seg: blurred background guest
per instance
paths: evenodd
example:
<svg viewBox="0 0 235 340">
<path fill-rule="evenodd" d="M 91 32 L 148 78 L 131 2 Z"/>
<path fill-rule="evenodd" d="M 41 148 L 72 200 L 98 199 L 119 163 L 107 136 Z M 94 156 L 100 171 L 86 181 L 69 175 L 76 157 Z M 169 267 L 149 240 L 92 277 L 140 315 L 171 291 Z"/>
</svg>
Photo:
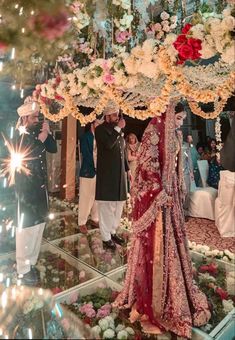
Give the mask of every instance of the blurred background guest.
<svg viewBox="0 0 235 340">
<path fill-rule="evenodd" d="M 210 160 L 209 165 L 209 170 L 207 182 L 208 185 L 216 189 L 218 189 L 218 185 L 220 178 L 220 171 L 224 169 L 220 163 L 219 159 L 215 156 Z"/>
<path fill-rule="evenodd" d="M 137 154 L 140 142 L 139 144 L 137 137 L 134 133 L 129 133 L 126 138 L 126 145 L 127 157 L 129 164 L 130 169 L 132 176 L 134 176 L 137 163 Z"/>
</svg>

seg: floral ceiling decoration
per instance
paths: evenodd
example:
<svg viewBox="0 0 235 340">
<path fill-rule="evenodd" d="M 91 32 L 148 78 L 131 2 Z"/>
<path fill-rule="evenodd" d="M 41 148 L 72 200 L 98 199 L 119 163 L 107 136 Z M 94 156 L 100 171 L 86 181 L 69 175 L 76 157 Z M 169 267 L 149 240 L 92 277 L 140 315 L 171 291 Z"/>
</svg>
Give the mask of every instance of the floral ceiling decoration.
<svg viewBox="0 0 235 340">
<path fill-rule="evenodd" d="M 101 114 L 104 107 L 109 99 L 113 99 L 127 115 L 140 119 L 144 119 L 158 115 L 165 111 L 171 97 L 179 96 L 186 99 L 193 113 L 202 117 L 212 119 L 217 117 L 233 92 L 235 79 L 234 62 L 235 44 L 233 38 L 233 32 L 235 25 L 235 21 L 230 8 L 226 8 L 220 15 L 206 16 L 202 14 L 192 17 L 191 22 L 186 23 L 178 33 L 170 32 L 176 19 L 171 17 L 166 11 L 162 12 L 160 16 L 162 22 L 155 24 L 155 28 L 151 30 L 152 38 L 148 38 L 141 44 L 135 46 L 129 52 L 123 52 L 110 58 L 96 58 L 84 67 L 75 66 L 66 72 L 62 72 L 60 68 L 57 69 L 58 75 L 45 83 L 37 86 L 34 94 L 40 101 L 44 115 L 48 118 L 55 121 L 62 119 L 70 113 L 83 124 L 94 120 L 97 115 Z M 214 111 L 206 114 L 201 109 L 198 103 L 209 103 L 214 102 Z M 57 100 L 62 109 L 56 114 L 50 113 L 50 103 Z M 79 111 L 79 106 L 93 107 L 95 109 L 88 115 L 84 115 Z M 213 57 L 218 61 L 206 66 L 200 63 Z M 169 33 L 165 34 L 165 27 L 169 27 Z M 156 36 L 162 31 L 162 36 Z"/>
<path fill-rule="evenodd" d="M 40 70 L 37 85 L 34 94 L 40 101 L 44 115 L 51 120 L 58 121 L 71 114 L 85 124 L 101 113 L 108 99 L 113 98 L 126 115 L 142 119 L 162 113 L 172 96 L 182 96 L 188 100 L 190 108 L 195 114 L 207 118 L 216 118 L 233 91 L 234 71 L 234 19 L 232 6 L 224 8 L 226 4 L 223 0 L 216 1 L 213 8 L 204 3 L 200 8 L 200 1 L 191 1 L 119 0 L 84 1 L 54 0 L 45 1 L 28 0 L 10 1 L 0 0 L 1 7 L 0 26 L 0 72 L 11 72 L 14 78 L 14 84 L 22 88 L 27 81 Z M 199 103 L 214 102 L 214 112 L 206 115 L 200 108 Z M 83 115 L 79 109 L 80 105 L 95 108 L 89 115 Z M 52 113 L 51 106 L 53 102 L 57 103 L 58 111 Z M 204 61 L 214 57 L 213 63 L 205 66 Z"/>
</svg>

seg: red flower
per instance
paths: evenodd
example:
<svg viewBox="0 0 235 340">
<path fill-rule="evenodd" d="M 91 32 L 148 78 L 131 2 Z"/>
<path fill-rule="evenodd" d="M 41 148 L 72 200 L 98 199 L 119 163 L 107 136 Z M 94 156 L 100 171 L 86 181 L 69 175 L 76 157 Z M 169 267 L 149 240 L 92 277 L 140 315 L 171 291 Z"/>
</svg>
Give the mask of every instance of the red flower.
<svg viewBox="0 0 235 340">
<path fill-rule="evenodd" d="M 183 27 L 182 32 L 183 34 L 187 34 L 190 29 L 191 29 L 192 25 L 188 23 Z"/>
<path fill-rule="evenodd" d="M 219 287 L 217 287 L 215 291 L 219 296 L 220 296 L 221 300 L 226 300 L 228 299 L 228 295 L 229 295 L 226 291 Z"/>
<path fill-rule="evenodd" d="M 206 272 L 211 273 L 209 274 L 216 275 L 217 273 L 217 265 L 214 263 L 212 263 L 208 265 L 204 265 L 200 266 L 199 271 L 203 273 Z"/>
<path fill-rule="evenodd" d="M 176 40 L 173 44 L 173 45 L 178 51 L 178 48 L 187 43 L 187 39 L 185 35 L 182 34 L 178 36 Z"/>
<path fill-rule="evenodd" d="M 187 44 L 185 44 L 181 46 L 178 50 L 180 59 L 183 60 L 192 59 L 194 55 L 194 52 L 193 47 Z"/>
</svg>

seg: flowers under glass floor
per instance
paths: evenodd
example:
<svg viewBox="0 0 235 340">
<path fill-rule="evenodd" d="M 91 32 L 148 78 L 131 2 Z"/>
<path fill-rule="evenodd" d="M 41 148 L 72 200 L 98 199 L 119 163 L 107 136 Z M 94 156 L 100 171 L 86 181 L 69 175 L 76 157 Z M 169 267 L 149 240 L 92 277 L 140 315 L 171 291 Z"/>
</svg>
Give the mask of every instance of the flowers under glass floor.
<svg viewBox="0 0 235 340">
<path fill-rule="evenodd" d="M 127 246 L 131 233 L 131 226 L 128 216 L 128 207 L 126 207 L 120 228 L 118 232 L 126 241 L 124 247 L 118 246 L 115 252 L 103 249 L 99 229 L 93 229 L 88 225 L 89 231 L 87 235 L 79 233 L 77 222 L 77 208 L 75 204 L 70 204 L 53 199 L 50 216 L 44 234 L 44 238 L 37 267 L 40 275 L 40 283 L 36 289 L 22 288 L 16 274 L 14 238 L 11 232 L 5 234 L 5 246 L 0 256 L 0 290 L 2 298 L 2 312 L 7 309 L 6 295 L 10 304 L 11 299 L 16 298 L 19 289 L 21 289 L 20 297 L 27 296 L 18 307 L 13 309 L 12 317 L 5 322 L 5 329 L 1 329 L 0 337 L 8 332 L 7 337 L 24 338 L 62 338 L 78 336 L 78 326 L 89 325 L 94 338 L 115 339 L 142 339 L 148 336 L 141 332 L 141 325 L 137 322 L 131 324 L 128 319 L 128 311 L 120 311 L 113 309 L 111 304 L 122 287 L 125 278 L 127 255 Z M 194 279 L 208 297 L 212 313 L 212 317 L 208 324 L 200 329 L 195 329 L 192 336 L 196 339 L 206 339 L 207 334 L 211 336 L 219 331 L 220 326 L 234 309 L 235 301 L 235 269 L 233 249 L 231 240 L 222 239 L 223 243 L 216 241 L 210 237 L 210 227 L 213 231 L 213 223 L 199 219 L 189 219 L 186 226 L 190 240 L 189 244 L 193 263 Z M 166 333 L 154 337 L 158 339 L 171 339 L 171 334 Z M 200 237 L 195 231 L 201 225 Z M 22 289 L 26 289 L 28 294 L 24 295 Z M 86 326 L 83 331 L 90 333 Z M 78 318 L 83 322 L 79 323 Z"/>
</svg>

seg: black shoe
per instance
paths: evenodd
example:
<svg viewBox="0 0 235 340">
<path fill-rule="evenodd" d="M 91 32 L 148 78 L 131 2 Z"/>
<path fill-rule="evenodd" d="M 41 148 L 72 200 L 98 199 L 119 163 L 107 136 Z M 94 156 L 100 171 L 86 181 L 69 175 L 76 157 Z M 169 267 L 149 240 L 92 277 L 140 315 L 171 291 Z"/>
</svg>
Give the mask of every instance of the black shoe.
<svg viewBox="0 0 235 340">
<path fill-rule="evenodd" d="M 31 270 L 37 278 L 38 280 L 39 282 L 40 280 L 40 273 L 38 269 L 36 268 L 37 267 L 32 265 L 31 268 Z"/>
<path fill-rule="evenodd" d="M 125 242 L 125 240 L 120 237 L 116 234 L 112 234 L 111 237 L 112 240 L 116 243 L 120 245 L 123 245 Z"/>
<path fill-rule="evenodd" d="M 111 240 L 107 241 L 103 241 L 103 248 L 106 249 L 108 248 L 112 250 L 116 250 L 116 244 Z"/>
<path fill-rule="evenodd" d="M 37 285 L 39 281 L 37 275 L 35 275 L 34 271 L 30 270 L 28 273 L 24 274 L 22 279 L 21 280 L 22 285 L 35 286 Z"/>
</svg>

